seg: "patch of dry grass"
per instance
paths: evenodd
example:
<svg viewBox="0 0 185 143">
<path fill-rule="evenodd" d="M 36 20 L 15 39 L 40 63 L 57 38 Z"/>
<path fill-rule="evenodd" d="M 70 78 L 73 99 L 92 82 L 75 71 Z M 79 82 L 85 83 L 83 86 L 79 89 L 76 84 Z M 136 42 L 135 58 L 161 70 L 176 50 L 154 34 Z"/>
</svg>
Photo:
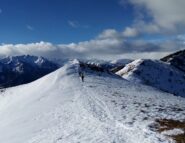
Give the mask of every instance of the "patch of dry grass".
<svg viewBox="0 0 185 143">
<path fill-rule="evenodd" d="M 159 126 L 156 126 L 157 131 L 161 133 L 164 131 L 172 130 L 177 128 L 183 130 L 184 132 L 183 134 L 173 135 L 168 136 L 170 137 L 176 141 L 176 143 L 185 143 L 185 121 L 181 121 L 169 119 L 157 119 L 156 122 L 158 125 Z"/>
</svg>

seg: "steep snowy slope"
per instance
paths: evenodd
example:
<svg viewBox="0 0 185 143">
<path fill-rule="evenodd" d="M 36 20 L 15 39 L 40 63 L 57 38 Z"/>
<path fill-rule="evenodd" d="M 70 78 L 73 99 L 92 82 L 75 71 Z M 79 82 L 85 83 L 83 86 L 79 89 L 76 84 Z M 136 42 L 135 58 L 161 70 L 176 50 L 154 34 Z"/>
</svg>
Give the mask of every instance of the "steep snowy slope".
<svg viewBox="0 0 185 143">
<path fill-rule="evenodd" d="M 135 61 L 129 64 L 125 67 L 116 73 L 119 75 L 128 80 L 133 81 L 137 83 L 141 83 L 155 87 L 162 90 L 176 95 L 185 97 L 185 76 L 183 72 L 172 66 L 163 62 L 151 60 L 135 60 Z"/>
<path fill-rule="evenodd" d="M 184 98 L 174 96 L 143 85 L 136 85 L 114 75 L 103 72 L 93 71 L 89 68 L 83 68 L 85 75 L 85 82 L 82 83 L 78 73 L 79 69 L 79 64 L 77 60 L 76 61 L 70 62 L 58 70 L 32 83 L 8 89 L 0 95 L 0 142 L 3 143 L 169 143 L 173 141 L 169 138 L 159 134 L 154 131 L 150 130 L 149 126 L 157 118 L 161 118 L 184 119 L 185 113 L 185 102 Z"/>
<path fill-rule="evenodd" d="M 183 70 L 181 71 L 185 72 L 185 50 L 181 50 L 183 51 L 179 51 L 175 53 L 169 55 L 161 59 L 163 61 L 169 63 L 174 66 L 180 70 Z"/>
</svg>

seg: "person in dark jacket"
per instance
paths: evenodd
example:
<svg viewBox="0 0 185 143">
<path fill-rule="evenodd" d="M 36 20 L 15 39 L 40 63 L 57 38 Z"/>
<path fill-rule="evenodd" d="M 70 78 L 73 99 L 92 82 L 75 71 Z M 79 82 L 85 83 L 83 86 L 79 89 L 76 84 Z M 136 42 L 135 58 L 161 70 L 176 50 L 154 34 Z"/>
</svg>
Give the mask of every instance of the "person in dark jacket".
<svg viewBox="0 0 185 143">
<path fill-rule="evenodd" d="M 84 81 L 84 73 L 80 71 L 79 74 L 79 75 L 81 79 L 83 83 Z"/>
<path fill-rule="evenodd" d="M 82 82 L 84 82 L 84 74 L 83 72 L 81 76 Z"/>
</svg>

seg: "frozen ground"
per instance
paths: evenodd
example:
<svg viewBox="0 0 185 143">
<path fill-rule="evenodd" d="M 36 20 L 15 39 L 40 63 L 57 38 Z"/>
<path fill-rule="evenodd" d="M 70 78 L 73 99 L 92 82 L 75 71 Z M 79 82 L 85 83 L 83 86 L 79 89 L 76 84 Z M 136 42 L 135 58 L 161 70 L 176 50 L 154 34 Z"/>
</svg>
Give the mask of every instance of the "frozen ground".
<svg viewBox="0 0 185 143">
<path fill-rule="evenodd" d="M 139 84 L 134 84 L 117 76 L 106 73 L 97 72 L 85 69 L 85 81 L 83 84 L 79 77 L 78 72 L 79 66 L 78 61 L 73 61 L 56 71 L 32 83 L 8 89 L 0 94 L 0 143 L 169 143 L 173 142 L 171 139 L 157 133 L 148 127 L 158 118 L 177 119 L 181 120 L 185 118 L 185 99 L 183 98 L 174 96 L 170 94 L 164 93 L 156 89 Z"/>
</svg>

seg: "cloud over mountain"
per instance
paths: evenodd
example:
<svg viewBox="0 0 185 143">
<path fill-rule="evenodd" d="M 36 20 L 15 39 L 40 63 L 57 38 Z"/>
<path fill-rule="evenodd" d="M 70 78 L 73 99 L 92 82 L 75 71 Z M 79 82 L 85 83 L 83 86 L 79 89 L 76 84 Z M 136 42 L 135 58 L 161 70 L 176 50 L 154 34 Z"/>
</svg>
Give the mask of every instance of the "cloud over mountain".
<svg viewBox="0 0 185 143">
<path fill-rule="evenodd" d="M 157 33 L 181 33 L 185 32 L 183 29 L 185 28 L 185 14 L 184 16 L 185 11 L 184 7 L 185 5 L 185 1 L 183 0 L 157 0 L 128 0 L 129 3 L 134 6 L 136 11 L 137 11 L 137 15 L 133 24 L 133 27 L 136 27 L 138 31 L 139 30 L 141 29 L 143 30 L 139 32 L 142 32 Z M 121 2 L 124 6 L 126 4 L 124 0 L 121 0 Z"/>
<path fill-rule="evenodd" d="M 134 40 L 125 38 L 123 34 L 113 29 L 108 29 L 99 34 L 97 37 L 91 40 L 77 43 L 63 44 L 54 44 L 47 42 L 42 41 L 37 43 L 21 44 L 4 44 L 0 45 L 0 57 L 15 55 L 23 55 L 27 54 L 46 57 L 51 58 L 99 58 L 103 59 L 128 58 L 160 58 L 168 53 L 181 49 L 185 48 L 183 38 L 174 39 L 161 41 Z"/>
</svg>

